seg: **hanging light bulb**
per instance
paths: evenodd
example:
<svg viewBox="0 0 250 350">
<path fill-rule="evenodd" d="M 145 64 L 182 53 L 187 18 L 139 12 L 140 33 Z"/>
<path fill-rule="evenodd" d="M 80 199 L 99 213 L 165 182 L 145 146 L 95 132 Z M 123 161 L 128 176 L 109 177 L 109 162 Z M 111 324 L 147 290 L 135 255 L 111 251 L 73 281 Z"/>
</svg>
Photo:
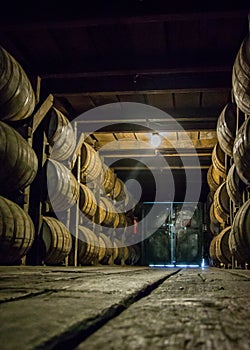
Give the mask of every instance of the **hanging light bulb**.
<svg viewBox="0 0 250 350">
<path fill-rule="evenodd" d="M 158 147 L 160 144 L 162 140 L 160 135 L 157 133 L 153 133 L 151 136 L 150 140 L 150 144 L 154 147 Z"/>
</svg>

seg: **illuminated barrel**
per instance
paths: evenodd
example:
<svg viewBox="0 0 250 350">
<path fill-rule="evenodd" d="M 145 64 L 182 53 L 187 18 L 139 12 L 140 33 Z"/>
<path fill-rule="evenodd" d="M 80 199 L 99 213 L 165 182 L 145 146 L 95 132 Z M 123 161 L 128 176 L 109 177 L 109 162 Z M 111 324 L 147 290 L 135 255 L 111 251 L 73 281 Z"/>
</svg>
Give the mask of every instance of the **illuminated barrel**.
<svg viewBox="0 0 250 350">
<path fill-rule="evenodd" d="M 232 262 L 232 256 L 229 247 L 229 235 L 231 231 L 231 226 L 227 226 L 229 227 L 224 228 L 219 234 L 214 237 L 210 244 L 210 254 L 211 258 L 217 262 L 227 265 L 231 264 Z"/>
<path fill-rule="evenodd" d="M 250 166 L 250 118 L 247 118 L 238 131 L 235 140 L 233 150 L 233 158 L 236 168 L 238 174 L 241 179 L 245 184 L 250 185 L 250 170 L 249 172 Z"/>
<path fill-rule="evenodd" d="M 226 182 L 223 182 L 220 186 L 216 191 L 214 195 L 214 214 L 219 223 L 223 223 L 226 222 L 229 216 L 230 212 L 230 199 L 227 190 L 226 186 Z"/>
<path fill-rule="evenodd" d="M 67 256 L 68 256 L 71 250 L 72 246 L 72 240 L 71 233 L 63 223 L 56 219 L 52 217 L 44 216 L 41 231 L 41 236 L 43 243 L 44 250 L 43 255 L 43 261 L 48 265 L 55 265 L 62 264 Z"/>
<path fill-rule="evenodd" d="M 75 177 L 72 173 L 66 166 L 59 162 L 50 158 L 45 165 L 47 176 L 48 199 L 52 206 L 55 211 L 62 211 L 66 210 L 71 207 L 77 202 L 79 195 L 79 184 Z"/>
<path fill-rule="evenodd" d="M 220 185 L 223 181 L 223 179 L 216 170 L 213 165 L 214 164 L 211 164 L 208 170 L 207 175 L 207 182 L 210 189 L 210 191 L 215 192 Z"/>
<path fill-rule="evenodd" d="M 8 264 L 19 263 L 21 258 L 25 256 L 28 252 L 33 244 L 34 238 L 34 225 L 30 217 L 20 206 L 6 198 L 0 196 L 0 264 Z"/>
<path fill-rule="evenodd" d="M 80 192 L 79 207 L 83 214 L 84 213 L 88 218 L 92 218 L 95 214 L 97 210 L 97 206 L 96 199 L 92 190 L 85 185 L 84 184 L 80 184 Z"/>
<path fill-rule="evenodd" d="M 114 173 L 112 169 L 107 166 L 108 165 L 103 164 L 103 174 L 104 172 L 103 179 L 103 183 L 104 189 L 106 193 L 107 194 L 111 193 L 114 187 L 115 179 Z"/>
<path fill-rule="evenodd" d="M 47 138 L 49 143 L 52 147 L 52 151 L 51 156 L 54 159 L 61 161 L 67 160 L 71 156 L 74 151 L 76 144 L 76 140 L 74 132 L 71 124 L 67 118 L 64 114 L 54 107 L 52 107 L 47 114 L 47 125 L 46 130 Z"/>
<path fill-rule="evenodd" d="M 225 153 L 221 148 L 219 143 L 217 142 L 213 149 L 212 154 L 212 162 L 213 166 L 220 177 L 224 178 L 226 177 L 225 158 Z"/>
<path fill-rule="evenodd" d="M 94 265 L 97 261 L 98 263 L 99 255 L 99 242 L 97 237 L 93 231 L 85 226 L 79 225 L 79 229 L 78 250 L 78 260 L 79 264 L 84 265 Z"/>
<path fill-rule="evenodd" d="M 100 200 L 100 206 L 101 210 L 100 215 L 101 219 L 100 220 L 101 224 L 105 226 L 115 228 L 118 226 L 119 222 L 119 216 L 112 202 L 109 198 L 105 197 L 101 197 Z"/>
<path fill-rule="evenodd" d="M 116 177 L 113 190 L 113 194 L 112 197 L 117 201 L 121 201 L 125 199 L 126 198 L 126 194 L 124 189 L 125 185 L 123 181 L 117 177 Z"/>
<path fill-rule="evenodd" d="M 81 182 L 86 183 L 91 182 L 95 180 L 101 176 L 103 171 L 101 158 L 100 158 L 98 153 L 97 152 L 92 146 L 85 142 L 83 142 L 81 150 Z"/>
<path fill-rule="evenodd" d="M 7 52 L 4 48 L 0 46 L 0 119 L 6 121 L 16 121 L 24 119 L 29 117 L 33 113 L 35 106 L 35 95 L 31 83 L 26 74 L 24 70 L 21 66 L 11 54 Z"/>
<path fill-rule="evenodd" d="M 22 190 L 32 183 L 37 173 L 38 165 L 38 160 L 36 154 L 32 148 L 26 140 L 13 128 L 0 120 L 0 161 L 1 165 L 0 170 L 0 194 L 7 194 L 13 192 L 17 190 Z"/>
<path fill-rule="evenodd" d="M 228 103 L 224 108 L 221 113 L 218 119 L 217 124 L 217 136 L 219 144 L 221 148 L 228 156 L 232 157 L 233 153 L 233 147 L 236 134 L 237 120 L 237 112 L 236 114 L 237 107 L 235 103 Z M 240 120 L 240 124 L 242 124 L 242 120 Z"/>
<path fill-rule="evenodd" d="M 113 245 L 112 242 L 108 236 L 102 233 L 100 233 L 99 238 L 99 262 L 102 264 L 109 264 L 113 253 L 112 249 Z"/>
<path fill-rule="evenodd" d="M 250 33 L 244 39 L 241 44 L 234 62 L 232 72 L 232 87 L 235 100 L 236 104 L 237 104 L 241 111 L 249 115 L 250 113 Z"/>
<path fill-rule="evenodd" d="M 242 197 L 243 199 L 243 193 L 246 186 L 245 185 L 241 180 L 237 172 L 235 164 L 233 164 L 230 168 L 227 177 L 226 182 L 226 186 L 228 194 L 230 198 L 235 204 L 237 206 L 241 206 L 243 202 Z"/>
<path fill-rule="evenodd" d="M 247 200 L 239 209 L 236 214 L 234 218 L 230 234 L 229 247 L 232 255 L 236 256 L 240 262 L 245 262 L 250 263 L 250 206 L 250 200 Z"/>
</svg>

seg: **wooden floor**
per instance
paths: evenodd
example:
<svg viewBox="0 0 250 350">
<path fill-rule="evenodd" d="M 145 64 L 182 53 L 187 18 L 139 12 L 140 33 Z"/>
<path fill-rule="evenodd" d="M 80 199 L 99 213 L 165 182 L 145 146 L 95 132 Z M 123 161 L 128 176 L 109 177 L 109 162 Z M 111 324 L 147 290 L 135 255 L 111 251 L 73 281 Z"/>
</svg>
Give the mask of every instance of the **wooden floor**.
<svg viewBox="0 0 250 350">
<path fill-rule="evenodd" d="M 108 350 L 161 349 L 202 349 L 206 350 L 215 349 L 250 350 L 250 270 L 230 270 L 214 268 L 190 268 L 182 269 L 135 267 L 84 267 L 78 268 L 30 266 L 8 267 L 0 266 L 0 350 L 51 349 Z"/>
</svg>

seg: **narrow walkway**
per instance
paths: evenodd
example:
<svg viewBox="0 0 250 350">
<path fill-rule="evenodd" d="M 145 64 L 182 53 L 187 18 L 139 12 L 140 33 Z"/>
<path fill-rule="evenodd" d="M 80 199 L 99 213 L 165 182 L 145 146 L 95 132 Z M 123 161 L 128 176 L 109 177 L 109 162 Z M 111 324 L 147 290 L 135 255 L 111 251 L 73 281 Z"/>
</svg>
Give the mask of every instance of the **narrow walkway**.
<svg viewBox="0 0 250 350">
<path fill-rule="evenodd" d="M 250 349 L 249 331 L 250 327 L 250 271 L 240 270 L 225 270 L 213 268 L 201 269 L 168 269 L 137 267 L 88 267 L 76 268 L 19 266 L 21 267 L 6 267 L 0 266 L 0 338 L 1 350 L 54 349 L 102 350 L 109 349 L 129 350 L 138 349 L 177 349 L 224 349 Z"/>
</svg>

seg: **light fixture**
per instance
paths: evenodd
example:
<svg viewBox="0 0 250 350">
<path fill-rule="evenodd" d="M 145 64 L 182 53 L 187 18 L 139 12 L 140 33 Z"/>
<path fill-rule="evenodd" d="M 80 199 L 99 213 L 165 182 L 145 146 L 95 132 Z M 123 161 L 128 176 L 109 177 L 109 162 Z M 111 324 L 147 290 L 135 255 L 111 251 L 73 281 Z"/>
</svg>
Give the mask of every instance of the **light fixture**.
<svg viewBox="0 0 250 350">
<path fill-rule="evenodd" d="M 162 140 L 161 136 L 156 132 L 154 133 L 152 133 L 150 140 L 150 144 L 154 147 L 158 147 L 160 144 Z"/>
</svg>

